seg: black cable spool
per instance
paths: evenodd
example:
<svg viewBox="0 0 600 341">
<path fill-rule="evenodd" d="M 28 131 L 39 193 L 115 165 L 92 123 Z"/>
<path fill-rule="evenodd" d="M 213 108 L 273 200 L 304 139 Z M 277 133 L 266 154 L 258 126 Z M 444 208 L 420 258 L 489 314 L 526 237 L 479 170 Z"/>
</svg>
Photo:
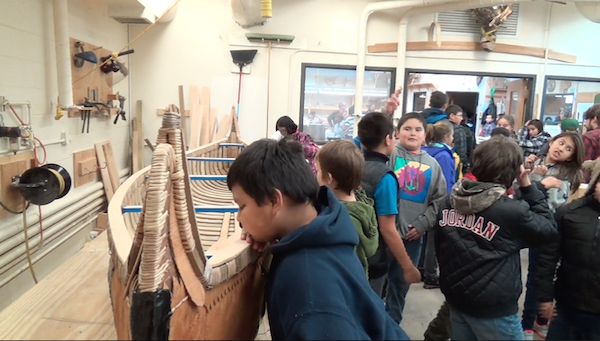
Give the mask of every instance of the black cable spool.
<svg viewBox="0 0 600 341">
<path fill-rule="evenodd" d="M 64 197 L 70 190 L 72 181 L 70 176 L 66 169 L 59 165 L 55 164 L 47 164 L 42 166 L 29 169 L 20 176 L 14 177 L 12 185 L 19 189 L 24 199 L 33 204 L 38 205 L 46 205 L 57 199 Z"/>
</svg>

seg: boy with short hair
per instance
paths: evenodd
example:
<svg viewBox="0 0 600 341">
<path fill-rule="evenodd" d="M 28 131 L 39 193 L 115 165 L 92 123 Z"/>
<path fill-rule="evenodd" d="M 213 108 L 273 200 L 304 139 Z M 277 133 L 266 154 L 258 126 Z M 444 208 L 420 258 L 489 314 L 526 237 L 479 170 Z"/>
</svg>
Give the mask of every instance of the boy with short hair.
<svg viewBox="0 0 600 341">
<path fill-rule="evenodd" d="M 408 339 L 407 335 L 388 315 L 381 300 L 370 287 L 354 250 L 359 240 L 346 209 L 327 187 L 320 187 L 304 157 L 299 143 L 261 139 L 247 146 L 232 164 L 227 177 L 227 184 L 239 209 L 237 218 L 246 233 L 257 243 L 277 242 L 269 247 L 273 256 L 269 270 L 266 297 L 271 332 L 273 340 L 332 339 L 370 339 L 375 340 Z"/>
<path fill-rule="evenodd" d="M 464 115 L 463 110 L 459 105 L 452 104 L 447 107 L 446 112 L 448 115 L 448 120 L 451 122 L 454 129 L 453 132 L 454 150 L 458 155 L 460 159 L 461 167 L 457 170 L 456 174 L 457 174 L 456 180 L 459 180 L 458 174 L 462 173 L 469 168 L 468 149 L 468 143 L 467 138 L 468 134 L 467 130 L 470 130 L 465 126 L 461 125 Z"/>
<path fill-rule="evenodd" d="M 448 105 L 448 96 L 446 93 L 439 91 L 435 91 L 431 93 L 429 107 L 421 112 L 421 114 L 426 120 L 427 124 L 433 124 L 441 120 L 448 118 L 448 114 L 445 111 Z"/>
<path fill-rule="evenodd" d="M 496 127 L 496 123 L 493 115 L 491 114 L 487 114 L 486 117 L 485 122 L 486 122 L 482 128 L 480 136 L 484 137 L 491 137 L 491 133 Z"/>
<path fill-rule="evenodd" d="M 397 179 L 389 165 L 389 158 L 395 146 L 394 137 L 394 125 L 387 115 L 379 112 L 373 112 L 364 116 L 358 124 L 358 134 L 364 150 L 365 168 L 361 184 L 368 196 L 374 200 L 380 237 L 377 253 L 369 261 L 369 276 L 371 285 L 378 294 L 383 297 L 384 286 L 389 262 L 388 251 L 397 260 L 403 270 L 405 281 L 409 283 L 416 283 L 420 281 L 421 277 L 419 272 L 412 262 L 407 253 L 400 234 L 396 228 L 396 222 L 398 214 L 399 192 L 399 187 Z"/>
<path fill-rule="evenodd" d="M 359 243 L 355 250 L 368 278 L 368 259 L 374 255 L 377 249 L 379 236 L 377 228 L 377 220 L 372 199 L 368 198 L 364 190 L 359 188 L 364 169 L 364 157 L 354 143 L 348 140 L 336 140 L 325 144 L 319 151 L 316 157 L 317 179 L 320 185 L 329 187 L 338 200 L 345 206 L 359 236 Z"/>
<path fill-rule="evenodd" d="M 458 181 L 450 195 L 441 202 L 435 234 L 436 248 L 440 270 L 440 286 L 450 309 L 451 339 L 524 339 L 518 312 L 518 300 L 522 290 L 520 266 L 520 249 L 530 246 L 541 246 L 557 237 L 556 225 L 543 193 L 536 186 L 532 186 L 528 176 L 529 171 L 523 168 L 523 152 L 513 139 L 497 136 L 484 142 L 475 149 L 472 164 L 472 172 L 477 181 L 465 178 Z M 503 195 L 516 177 L 521 188 L 523 200 L 514 200 Z"/>
</svg>

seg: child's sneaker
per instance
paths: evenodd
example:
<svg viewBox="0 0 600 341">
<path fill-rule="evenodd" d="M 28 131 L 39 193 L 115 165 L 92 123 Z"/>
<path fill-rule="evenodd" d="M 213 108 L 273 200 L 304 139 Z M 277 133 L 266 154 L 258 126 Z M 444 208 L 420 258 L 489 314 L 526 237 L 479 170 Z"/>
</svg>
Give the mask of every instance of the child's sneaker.
<svg viewBox="0 0 600 341">
<path fill-rule="evenodd" d="M 534 331 L 531 329 L 525 329 L 524 331 L 523 329 L 524 339 L 525 340 L 534 340 Z"/>
<path fill-rule="evenodd" d="M 436 276 L 432 278 L 424 277 L 423 276 L 424 288 L 427 289 L 437 289 L 440 287 L 439 282 L 439 278 Z"/>
<path fill-rule="evenodd" d="M 534 321 L 533 330 L 539 337 L 545 340 L 549 327 L 548 322 L 545 324 L 540 325 L 537 321 Z"/>
</svg>

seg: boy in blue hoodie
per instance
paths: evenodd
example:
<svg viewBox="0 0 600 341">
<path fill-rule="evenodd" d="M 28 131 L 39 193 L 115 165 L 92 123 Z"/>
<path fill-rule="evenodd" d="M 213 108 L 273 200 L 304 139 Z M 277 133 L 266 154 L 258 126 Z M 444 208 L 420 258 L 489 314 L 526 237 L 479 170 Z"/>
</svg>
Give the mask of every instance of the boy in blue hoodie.
<svg viewBox="0 0 600 341">
<path fill-rule="evenodd" d="M 361 264 L 355 252 L 359 238 L 346 209 L 326 186 L 319 188 L 317 180 L 303 156 L 301 146 L 294 142 L 279 142 L 263 138 L 246 147 L 233 163 L 228 174 L 227 183 L 239 208 L 237 218 L 248 237 L 248 242 L 261 243 L 273 242 L 270 248 L 273 256 L 269 271 L 266 296 L 271 333 L 274 340 L 336 339 L 408 340 L 407 334 L 387 315 L 382 301 L 370 287 Z"/>
<path fill-rule="evenodd" d="M 426 120 L 427 124 L 434 124 L 437 122 L 448 118 L 448 115 L 445 111 L 447 107 L 448 98 L 447 94 L 440 91 L 434 91 L 430 97 L 430 101 L 429 105 L 430 107 L 422 111 L 421 114 Z"/>
</svg>

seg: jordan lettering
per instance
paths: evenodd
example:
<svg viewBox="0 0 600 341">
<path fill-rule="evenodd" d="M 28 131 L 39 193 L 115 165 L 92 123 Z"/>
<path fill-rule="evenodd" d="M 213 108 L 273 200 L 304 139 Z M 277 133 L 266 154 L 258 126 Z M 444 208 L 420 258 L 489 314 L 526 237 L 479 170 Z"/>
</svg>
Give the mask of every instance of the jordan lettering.
<svg viewBox="0 0 600 341">
<path fill-rule="evenodd" d="M 453 227 L 459 227 L 468 230 L 485 239 L 491 241 L 499 230 L 499 226 L 491 221 L 488 221 L 484 228 L 485 221 L 483 217 L 477 217 L 474 215 L 463 215 L 459 213 L 454 209 L 444 209 L 442 212 L 442 218 L 438 222 L 440 227 L 452 226 Z"/>
</svg>

